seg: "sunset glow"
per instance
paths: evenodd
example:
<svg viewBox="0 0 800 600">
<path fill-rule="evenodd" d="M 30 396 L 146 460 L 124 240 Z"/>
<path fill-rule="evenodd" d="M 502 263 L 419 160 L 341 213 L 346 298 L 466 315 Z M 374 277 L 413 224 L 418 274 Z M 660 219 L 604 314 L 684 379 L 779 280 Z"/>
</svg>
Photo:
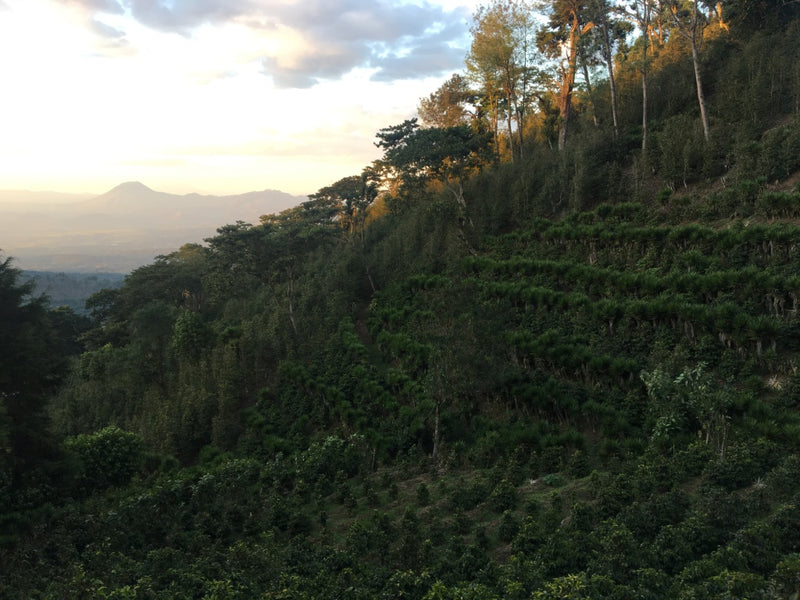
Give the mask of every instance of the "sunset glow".
<svg viewBox="0 0 800 600">
<path fill-rule="evenodd" d="M 122 181 L 137 180 L 169 192 L 235 193 L 270 187 L 297 194 L 310 193 L 339 178 L 356 173 L 378 156 L 373 144 L 375 131 L 414 115 L 419 98 L 432 92 L 452 73 L 462 68 L 471 16 L 478 2 L 368 2 L 364 0 L 289 2 L 282 0 L 225 0 L 169 4 L 128 0 L 1 0 L 0 5 L 0 76 L 5 85 L 0 107 L 0 189 L 49 189 L 67 192 L 102 192 Z"/>
</svg>

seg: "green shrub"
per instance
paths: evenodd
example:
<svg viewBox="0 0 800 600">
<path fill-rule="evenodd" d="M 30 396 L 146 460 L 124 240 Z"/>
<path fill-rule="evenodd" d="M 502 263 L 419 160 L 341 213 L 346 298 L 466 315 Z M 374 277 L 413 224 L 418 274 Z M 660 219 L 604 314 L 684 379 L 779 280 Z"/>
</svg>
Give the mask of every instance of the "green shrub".
<svg viewBox="0 0 800 600">
<path fill-rule="evenodd" d="M 426 484 L 423 482 L 418 485 L 416 489 L 416 493 L 417 503 L 421 506 L 427 506 L 430 502 L 430 492 Z"/>
<path fill-rule="evenodd" d="M 503 512 L 503 513 L 498 530 L 498 538 L 503 542 L 511 542 L 517 534 L 520 526 L 514 515 L 511 511 L 507 510 Z"/>
<path fill-rule="evenodd" d="M 703 165 L 705 147 L 701 130 L 697 121 L 690 115 L 681 114 L 666 120 L 660 133 L 655 137 L 658 143 L 659 155 L 659 170 L 662 177 L 672 190 L 680 186 L 685 186 L 697 178 Z"/>
<path fill-rule="evenodd" d="M 575 450 L 568 461 L 566 469 L 569 476 L 576 478 L 581 478 L 587 476 L 590 471 L 590 465 L 586 453 L 581 450 Z"/>
<path fill-rule="evenodd" d="M 80 463 L 80 474 L 78 478 L 81 487 L 87 491 L 102 490 L 109 487 L 127 484 L 142 465 L 145 457 L 145 444 L 141 437 L 133 433 L 125 431 L 115 426 L 110 426 L 91 434 L 82 434 L 69 439 L 65 443 L 66 450 L 78 456 Z"/>
<path fill-rule="evenodd" d="M 492 492 L 490 499 L 490 503 L 493 509 L 499 512 L 510 510 L 516 506 L 517 500 L 517 489 L 506 479 L 502 479 L 495 487 Z"/>
<path fill-rule="evenodd" d="M 761 151 L 758 162 L 759 171 L 770 181 L 784 180 L 800 167 L 800 122 L 795 121 L 786 126 L 774 128 L 765 133 L 761 142 Z"/>
<path fill-rule="evenodd" d="M 706 468 L 706 475 L 712 482 L 729 490 L 737 489 L 754 483 L 756 479 L 764 476 L 775 464 L 777 457 L 777 449 L 775 444 L 763 439 L 744 441 L 731 445 L 724 456 L 717 460 L 709 463 Z"/>
<path fill-rule="evenodd" d="M 555 473 L 551 473 L 544 476 L 542 480 L 545 484 L 551 487 L 559 487 L 563 486 L 565 482 L 563 477 L 560 475 Z"/>
</svg>

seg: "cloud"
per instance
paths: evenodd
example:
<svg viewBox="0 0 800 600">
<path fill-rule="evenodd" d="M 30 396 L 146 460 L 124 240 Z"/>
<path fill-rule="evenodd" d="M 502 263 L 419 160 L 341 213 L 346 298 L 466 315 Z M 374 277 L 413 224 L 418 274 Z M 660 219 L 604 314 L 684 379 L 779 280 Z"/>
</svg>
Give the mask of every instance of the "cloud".
<svg viewBox="0 0 800 600">
<path fill-rule="evenodd" d="M 141 24 L 155 30 L 189 36 L 200 26 L 234 24 L 248 28 L 254 35 L 291 37 L 296 43 L 265 52 L 261 60 L 262 71 L 271 77 L 279 88 L 308 88 L 326 79 L 336 79 L 357 68 L 375 68 L 374 79 L 380 81 L 441 75 L 462 66 L 464 50 L 460 47 L 467 33 L 470 14 L 466 8 L 447 10 L 424 0 L 418 4 L 401 3 L 396 0 L 70 0 L 95 14 L 125 12 Z"/>
<path fill-rule="evenodd" d="M 458 40 L 463 33 L 463 27 L 457 23 L 450 23 L 437 32 L 428 32 L 423 36 L 409 40 L 404 45 L 400 54 L 391 52 L 373 59 L 372 65 L 378 69 L 371 78 L 374 81 L 392 81 L 400 79 L 412 79 L 431 74 L 438 74 L 451 72 L 463 66 L 465 55 L 465 49 L 453 44 L 453 40 Z"/>
<path fill-rule="evenodd" d="M 464 50 L 452 48 L 466 35 L 469 13 L 465 10 L 446 11 L 440 7 L 425 3 L 420 6 L 410 4 L 398 5 L 386 1 L 362 0 L 307 0 L 302 4 L 277 14 L 279 21 L 293 30 L 302 33 L 307 45 L 295 64 L 287 68 L 280 59 L 265 61 L 264 68 L 271 73 L 278 85 L 295 82 L 308 86 L 322 79 L 340 76 L 358 67 L 377 68 L 374 79 L 384 81 L 400 78 L 414 78 L 442 74 L 463 65 Z"/>
<path fill-rule="evenodd" d="M 122 4 L 117 0 L 68 0 L 68 3 L 74 5 L 81 7 L 86 10 L 92 12 L 100 12 L 110 14 L 122 14 L 124 11 Z"/>
<path fill-rule="evenodd" d="M 90 26 L 93 32 L 101 37 L 115 42 L 121 44 L 126 43 L 125 38 L 125 32 L 112 26 L 102 22 L 96 19 L 92 19 Z"/>
<path fill-rule="evenodd" d="M 185 34 L 195 27 L 205 24 L 214 24 L 227 22 L 241 16 L 257 11 L 258 3 L 250 0 L 173 0 L 169 2 L 162 0 L 124 0 L 134 18 L 141 23 L 154 29 Z"/>
</svg>

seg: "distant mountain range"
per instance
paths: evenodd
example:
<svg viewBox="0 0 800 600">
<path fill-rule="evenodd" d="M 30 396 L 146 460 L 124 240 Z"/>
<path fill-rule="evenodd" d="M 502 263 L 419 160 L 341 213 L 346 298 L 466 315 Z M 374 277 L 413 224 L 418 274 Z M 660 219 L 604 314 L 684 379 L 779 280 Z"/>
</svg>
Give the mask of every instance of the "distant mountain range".
<svg viewBox="0 0 800 600">
<path fill-rule="evenodd" d="M 17 268 L 44 271 L 96 272 L 126 273 L 139 266 L 152 262 L 156 255 L 171 253 L 185 243 L 199 243 L 215 234 L 217 228 L 240 220 L 256 224 L 261 215 L 277 213 L 305 201 L 307 196 L 297 196 L 274 190 L 267 190 L 227 196 L 215 196 L 195 194 L 179 195 L 156 191 L 139 182 L 126 182 L 98 196 L 83 194 L 70 195 L 52 192 L 0 191 L 0 254 L 13 257 Z"/>
</svg>

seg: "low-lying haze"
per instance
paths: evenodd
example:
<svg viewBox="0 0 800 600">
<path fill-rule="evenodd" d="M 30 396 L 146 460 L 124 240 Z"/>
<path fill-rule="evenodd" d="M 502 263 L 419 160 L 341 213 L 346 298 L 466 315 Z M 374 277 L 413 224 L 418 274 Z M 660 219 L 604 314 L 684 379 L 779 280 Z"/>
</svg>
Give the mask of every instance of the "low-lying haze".
<svg viewBox="0 0 800 600">
<path fill-rule="evenodd" d="M 257 191 L 233 196 L 177 195 L 156 191 L 138 182 L 127 182 L 101 195 L 70 195 L 41 192 L 0 192 L 0 253 L 13 257 L 15 266 L 29 270 L 126 273 L 138 266 L 152 262 L 156 256 L 174 251 L 185 243 L 201 243 L 203 239 L 214 235 L 218 227 L 240 220 L 256 224 L 261 215 L 275 213 L 298 204 L 307 198 L 273 190 Z"/>
</svg>

